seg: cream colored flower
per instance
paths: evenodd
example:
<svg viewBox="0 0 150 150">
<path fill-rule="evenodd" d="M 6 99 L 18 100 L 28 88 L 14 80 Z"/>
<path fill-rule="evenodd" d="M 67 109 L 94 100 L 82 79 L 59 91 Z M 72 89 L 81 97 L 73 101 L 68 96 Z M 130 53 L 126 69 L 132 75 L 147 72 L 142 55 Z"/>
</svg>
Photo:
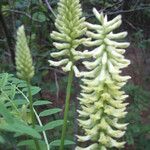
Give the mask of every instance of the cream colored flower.
<svg viewBox="0 0 150 150">
<path fill-rule="evenodd" d="M 80 76 L 80 74 L 76 66 L 75 67 L 75 62 L 80 59 L 84 57 L 82 53 L 82 52 L 76 50 L 80 44 L 81 45 L 87 39 L 83 38 L 80 38 L 85 34 L 87 27 L 86 29 L 85 23 L 85 19 L 86 18 L 82 17 L 82 11 L 81 6 L 79 2 L 79 0 L 60 0 L 58 4 L 58 14 L 55 23 L 55 25 L 57 29 L 57 31 L 53 31 L 51 34 L 52 39 L 56 40 L 54 41 L 57 41 L 52 44 L 60 51 L 56 52 L 52 52 L 51 55 L 53 58 L 57 58 L 58 60 L 59 61 L 55 61 L 49 60 L 50 65 L 53 66 L 61 66 L 63 70 L 63 71 L 67 72 L 71 70 L 72 68 L 74 71 L 76 76 Z"/>
<path fill-rule="evenodd" d="M 90 31 L 87 31 L 86 35 L 92 40 L 84 42 L 84 46 L 95 47 L 92 51 L 85 50 L 83 53 L 87 56 L 91 56 L 93 61 L 84 61 L 83 63 L 88 70 L 80 73 L 82 76 L 83 85 L 81 85 L 82 90 L 79 99 L 81 107 L 81 110 L 78 110 L 79 116 L 79 126 L 81 126 L 84 131 L 85 135 L 81 136 L 78 135 L 78 141 L 83 142 L 88 141 L 92 141 L 92 144 L 85 148 L 77 147 L 76 150 L 106 150 L 113 147 L 119 148 L 119 149 L 124 147 L 125 142 L 120 142 L 120 138 L 124 136 L 126 128 L 128 124 L 126 123 L 119 123 L 119 119 L 125 117 L 127 113 L 126 110 L 126 106 L 129 104 L 124 102 L 127 96 L 123 90 L 122 92 L 122 88 L 130 77 L 121 75 L 122 69 L 126 67 L 130 64 L 130 61 L 124 58 L 125 49 L 129 46 L 129 42 L 121 42 L 119 41 L 127 36 L 127 32 L 116 33 L 112 32 L 119 27 L 122 23 L 120 15 L 116 17 L 110 21 L 108 21 L 107 16 L 102 13 L 100 14 L 94 7 L 93 12 L 95 16 L 98 20 L 100 24 L 85 23 Z"/>
</svg>

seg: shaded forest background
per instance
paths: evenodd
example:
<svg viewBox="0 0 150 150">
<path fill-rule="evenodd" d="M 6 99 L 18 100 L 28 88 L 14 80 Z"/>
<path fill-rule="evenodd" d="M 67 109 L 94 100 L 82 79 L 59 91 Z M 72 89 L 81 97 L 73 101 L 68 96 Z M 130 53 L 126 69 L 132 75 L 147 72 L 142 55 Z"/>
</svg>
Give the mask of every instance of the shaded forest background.
<svg viewBox="0 0 150 150">
<path fill-rule="evenodd" d="M 95 7 L 100 11 L 108 14 L 109 18 L 112 18 L 120 13 L 123 18 L 123 25 L 121 26 L 121 30 L 128 30 L 128 38 L 127 40 L 131 42 L 131 46 L 127 50 L 126 55 L 131 61 L 131 65 L 123 72 L 132 76 L 132 78 L 125 87 L 125 90 L 130 97 L 128 100 L 130 104 L 128 108 L 128 114 L 125 122 L 130 122 L 125 138 L 127 142 L 125 150 L 150 150 L 150 78 L 150 0 L 81 0 L 84 14 L 88 21 L 95 22 L 92 12 L 92 8 Z M 33 81 L 34 84 L 42 88 L 39 97 L 48 99 L 52 101 L 54 106 L 63 108 L 64 104 L 66 83 L 67 83 L 67 77 L 65 73 L 58 69 L 49 66 L 48 61 L 50 58 L 50 52 L 55 51 L 50 36 L 51 31 L 55 28 L 54 24 L 55 18 L 55 14 L 57 14 L 57 0 L 0 0 L 0 72 L 4 72 L 15 73 L 15 46 L 16 30 L 20 25 L 24 24 L 26 30 L 28 41 L 33 57 L 34 63 L 36 70 L 36 75 Z M 69 117 L 70 121 L 68 131 L 71 137 L 72 133 L 77 134 L 78 130 L 76 118 L 77 118 L 77 114 L 75 110 L 78 108 L 78 102 L 74 96 L 79 94 L 78 80 L 75 78 L 72 93 L 71 109 Z M 9 140 L 7 144 L 11 144 Z M 64 114 L 60 114 L 61 117 Z"/>
</svg>

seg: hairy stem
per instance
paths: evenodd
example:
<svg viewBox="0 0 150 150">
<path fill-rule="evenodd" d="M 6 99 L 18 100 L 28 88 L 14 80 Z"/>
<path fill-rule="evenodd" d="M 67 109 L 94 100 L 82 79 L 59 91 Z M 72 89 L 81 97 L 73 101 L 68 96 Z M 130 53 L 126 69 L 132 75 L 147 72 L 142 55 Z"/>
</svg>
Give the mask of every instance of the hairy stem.
<svg viewBox="0 0 150 150">
<path fill-rule="evenodd" d="M 68 78 L 68 83 L 66 91 L 66 97 L 65 104 L 64 119 L 62 131 L 61 140 L 60 150 L 64 150 L 64 145 L 66 134 L 67 124 L 67 120 L 69 108 L 70 101 L 71 89 L 72 84 L 73 80 L 73 71 L 71 68 L 71 72 L 70 70 Z"/>
<path fill-rule="evenodd" d="M 32 127 L 35 128 L 35 117 L 33 105 L 33 100 L 31 90 L 30 82 L 27 82 L 28 92 L 29 100 L 30 102 L 29 107 L 30 105 L 30 110 L 32 122 Z M 34 140 L 36 148 L 36 150 L 40 150 L 40 146 L 38 140 L 34 138 L 33 140 Z"/>
</svg>

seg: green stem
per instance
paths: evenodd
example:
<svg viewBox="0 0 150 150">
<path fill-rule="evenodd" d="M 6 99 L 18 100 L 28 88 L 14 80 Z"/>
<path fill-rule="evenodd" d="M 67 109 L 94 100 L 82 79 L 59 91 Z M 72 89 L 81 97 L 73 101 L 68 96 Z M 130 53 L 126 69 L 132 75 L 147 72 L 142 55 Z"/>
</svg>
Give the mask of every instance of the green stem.
<svg viewBox="0 0 150 150">
<path fill-rule="evenodd" d="M 66 97 L 65 104 L 64 119 L 62 131 L 61 140 L 60 150 L 64 150 L 64 145 L 66 133 L 67 125 L 67 120 L 69 108 L 70 101 L 71 89 L 72 84 L 73 80 L 73 69 L 71 69 L 71 71 L 69 73 L 68 79 L 68 83 L 66 91 Z"/>
<path fill-rule="evenodd" d="M 31 87 L 29 82 L 27 82 L 28 92 L 29 100 L 30 102 L 29 107 L 30 105 L 30 110 L 32 122 L 32 127 L 35 128 L 35 117 L 33 107 L 33 99 L 32 98 Z"/>
<path fill-rule="evenodd" d="M 31 116 L 32 122 L 32 127 L 35 128 L 35 117 L 33 105 L 33 100 L 31 90 L 30 82 L 27 82 L 28 93 L 30 104 L 29 103 Z M 38 140 L 34 138 L 33 140 L 34 140 L 36 148 L 36 150 L 40 150 L 40 148 Z"/>
</svg>

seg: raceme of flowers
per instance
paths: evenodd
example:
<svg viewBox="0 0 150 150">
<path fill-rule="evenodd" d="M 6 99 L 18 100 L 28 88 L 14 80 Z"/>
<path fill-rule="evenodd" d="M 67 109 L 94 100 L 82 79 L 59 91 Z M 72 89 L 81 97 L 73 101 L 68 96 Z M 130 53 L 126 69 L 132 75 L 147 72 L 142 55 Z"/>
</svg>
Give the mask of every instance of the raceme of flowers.
<svg viewBox="0 0 150 150">
<path fill-rule="evenodd" d="M 81 58 L 82 58 L 83 53 L 79 51 L 76 50 L 79 45 L 83 43 L 86 39 L 84 38 L 79 38 L 81 37 L 85 34 L 86 30 L 85 22 L 85 18 L 83 17 L 82 16 L 82 12 L 81 5 L 79 2 L 79 0 L 60 0 L 58 4 L 58 14 L 56 20 L 55 25 L 58 31 L 54 31 L 51 33 L 51 37 L 57 42 L 54 42 L 53 45 L 60 51 L 56 52 L 52 52 L 51 55 L 54 58 L 59 60 L 52 61 L 54 60 L 49 60 L 50 65 L 53 66 L 61 66 L 64 72 L 72 71 L 70 70 L 73 69 L 78 77 L 78 69 L 75 65 L 75 62 Z"/>
<path fill-rule="evenodd" d="M 87 36 L 93 40 L 89 41 L 84 41 L 85 46 L 91 47 L 95 47 L 93 51 L 84 50 L 84 55 L 92 56 L 92 60 L 86 61 L 83 62 L 88 71 L 84 71 L 80 73 L 82 77 L 83 84 L 81 86 L 82 90 L 78 99 L 80 100 L 81 110 L 78 110 L 79 116 L 79 126 L 81 126 L 84 131 L 84 135 L 78 135 L 78 141 L 87 143 L 88 140 L 90 144 L 84 148 L 78 146 L 75 150 L 106 150 L 110 148 L 114 147 L 119 149 L 124 147 L 125 142 L 121 141 L 120 138 L 123 137 L 128 124 L 120 121 L 127 115 L 126 107 L 129 103 L 125 103 L 125 99 L 128 97 L 122 89 L 122 88 L 130 77 L 121 75 L 122 72 L 121 69 L 127 67 L 130 63 L 130 61 L 124 58 L 125 49 L 129 46 L 129 42 L 121 42 L 121 40 L 127 36 L 127 32 L 116 33 L 112 32 L 122 24 L 121 15 L 119 15 L 112 20 L 108 21 L 107 15 L 100 13 L 94 8 L 93 11 L 94 14 L 99 23 L 100 24 L 92 24 L 87 22 L 86 25 L 89 30 L 86 33 Z"/>
<path fill-rule="evenodd" d="M 31 79 L 34 75 L 34 68 L 31 55 L 30 52 L 30 50 L 28 46 L 26 37 L 25 35 L 24 26 L 23 26 L 19 27 L 19 28 L 17 32 L 17 36 L 16 51 L 16 58 L 15 56 L 16 61 L 16 65 L 17 73 L 18 77 L 24 80 L 28 81 L 32 80 Z"/>
</svg>

